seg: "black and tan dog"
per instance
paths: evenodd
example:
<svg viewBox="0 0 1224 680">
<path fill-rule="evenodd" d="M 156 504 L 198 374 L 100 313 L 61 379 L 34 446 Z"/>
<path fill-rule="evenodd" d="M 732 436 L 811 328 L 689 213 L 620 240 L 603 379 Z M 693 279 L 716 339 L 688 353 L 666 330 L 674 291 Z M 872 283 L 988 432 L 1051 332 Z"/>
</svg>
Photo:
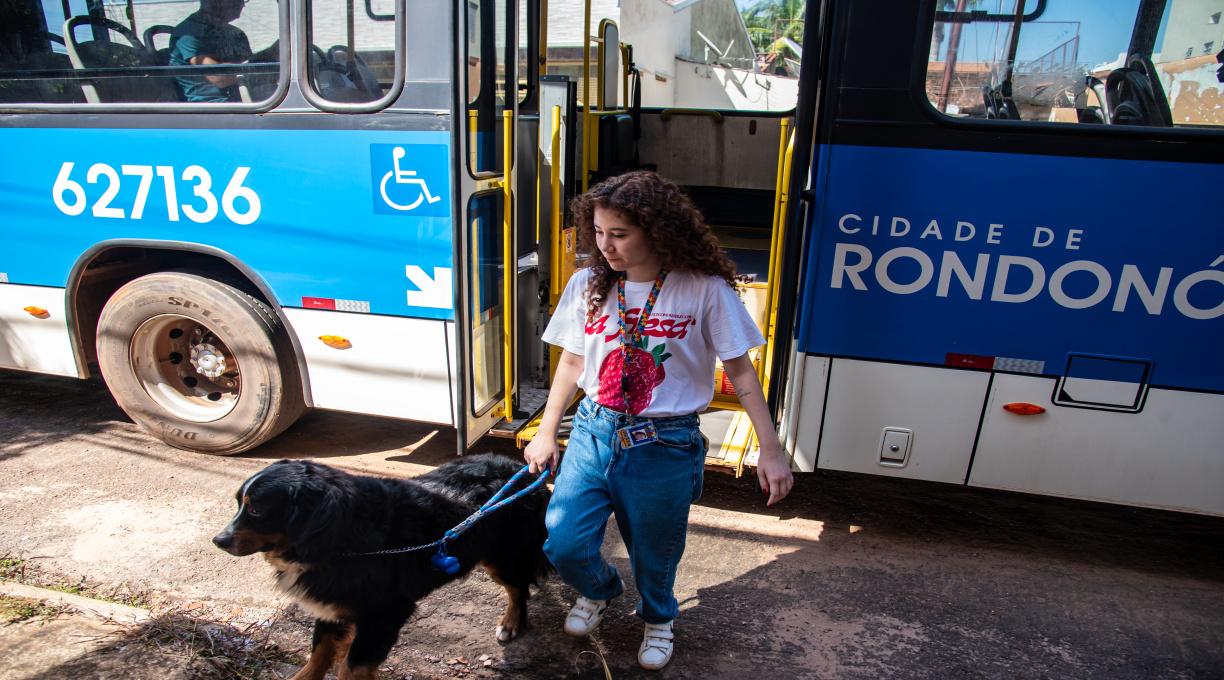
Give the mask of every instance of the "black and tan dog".
<svg viewBox="0 0 1224 680">
<path fill-rule="evenodd" d="M 550 495 L 544 486 L 485 516 L 446 546 L 448 554 L 459 559 L 460 570 L 452 575 L 429 566 L 436 549 L 397 554 L 353 556 L 349 554 L 430 544 L 473 513 L 519 470 L 523 463 L 492 455 L 480 455 L 449 463 L 413 480 L 396 480 L 352 475 L 314 462 L 280 460 L 244 482 L 237 493 L 238 513 L 213 540 L 218 547 L 238 557 L 260 552 L 275 569 L 276 585 L 316 618 L 311 658 L 293 680 L 321 680 L 337 660 L 343 660 L 338 676 L 343 680 L 374 678 L 420 599 L 445 583 L 463 577 L 478 563 L 507 591 L 509 602 L 496 630 L 498 641 L 510 641 L 525 624 L 529 585 L 541 581 L 551 569 L 542 549 L 547 533 L 543 519 Z M 531 482 L 525 478 L 516 485 L 515 492 Z"/>
</svg>

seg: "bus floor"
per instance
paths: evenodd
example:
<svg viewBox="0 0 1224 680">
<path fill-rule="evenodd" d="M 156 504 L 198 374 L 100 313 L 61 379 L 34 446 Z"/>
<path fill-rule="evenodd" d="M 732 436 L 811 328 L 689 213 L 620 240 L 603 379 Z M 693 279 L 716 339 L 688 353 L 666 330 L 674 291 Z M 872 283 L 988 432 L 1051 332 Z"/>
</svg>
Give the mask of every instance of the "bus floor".
<svg viewBox="0 0 1224 680">
<path fill-rule="evenodd" d="M 676 654 L 669 668 L 655 675 L 638 669 L 635 657 L 643 628 L 633 612 L 638 598 L 616 523 L 610 521 L 603 552 L 625 577 L 627 592 L 613 602 L 597 634 L 583 640 L 566 637 L 560 627 L 576 593 L 554 577 L 534 592 L 528 609 L 533 626 L 507 645 L 495 643 L 494 625 L 504 606 L 504 592 L 481 570 L 426 597 L 384 664 L 383 678 L 605 678 L 598 654 L 603 654 L 613 678 L 1113 678 L 1224 678 L 1224 519 L 963 487 L 820 471 L 798 475 L 790 497 L 768 508 L 747 479 L 707 473 L 703 495 L 691 510 L 687 546 L 675 586 L 680 606 Z M 157 621 L 181 623 L 175 631 L 207 630 L 216 646 L 231 638 L 306 655 L 312 621 L 272 590 L 269 566 L 257 557 L 233 558 L 208 542 L 234 511 L 234 492 L 245 478 L 280 458 L 311 458 L 361 473 L 412 477 L 455 458 L 453 429 L 317 410 L 256 451 L 224 459 L 172 450 L 144 434 L 116 407 L 99 378 L 81 381 L 0 370 L 0 564 L 7 579 L 115 595 L 139 593 Z M 24 647 L 4 647 L 0 678 L 224 677 L 203 652 L 190 657 L 167 638 L 158 638 L 166 651 L 117 636 L 105 654 L 82 651 L 18 672 L 13 660 L 31 658 L 40 638 L 31 633 Z M 513 440 L 488 439 L 487 450 L 519 456 Z M 191 657 L 195 671 L 149 673 Z"/>
</svg>

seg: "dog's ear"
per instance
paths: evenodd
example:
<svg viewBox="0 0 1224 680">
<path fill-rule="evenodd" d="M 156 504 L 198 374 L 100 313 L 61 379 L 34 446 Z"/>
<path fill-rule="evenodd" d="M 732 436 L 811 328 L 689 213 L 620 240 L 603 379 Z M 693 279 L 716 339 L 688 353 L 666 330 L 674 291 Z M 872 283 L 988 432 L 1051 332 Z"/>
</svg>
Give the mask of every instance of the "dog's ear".
<svg viewBox="0 0 1224 680">
<path fill-rule="evenodd" d="M 304 560 L 312 561 L 334 557 L 341 552 L 341 544 L 344 539 L 344 517 L 347 513 L 347 499 L 349 495 L 345 493 L 341 481 L 323 473 L 325 469 L 317 469 L 303 462 L 301 478 L 291 491 L 291 508 L 288 516 L 286 532 L 296 554 Z"/>
</svg>

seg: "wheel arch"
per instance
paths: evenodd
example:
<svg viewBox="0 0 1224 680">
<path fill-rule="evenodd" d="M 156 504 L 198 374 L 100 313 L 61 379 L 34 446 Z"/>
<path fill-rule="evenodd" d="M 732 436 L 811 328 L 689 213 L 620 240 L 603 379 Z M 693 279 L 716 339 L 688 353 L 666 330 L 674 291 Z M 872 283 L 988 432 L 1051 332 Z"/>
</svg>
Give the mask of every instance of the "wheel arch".
<svg viewBox="0 0 1224 680">
<path fill-rule="evenodd" d="M 292 325 L 267 282 L 255 271 L 230 253 L 215 247 L 190 242 L 135 239 L 114 239 L 97 243 L 79 256 L 70 271 L 65 286 L 67 324 L 79 376 L 89 378 L 88 362 L 96 357 L 96 330 L 102 308 L 114 292 L 127 283 L 142 276 L 186 267 L 229 275 L 249 284 L 251 288 L 247 292 L 261 299 L 277 316 L 285 328 L 294 353 L 303 391 L 302 397 L 307 407 L 313 407 L 310 381 L 304 354 Z"/>
</svg>

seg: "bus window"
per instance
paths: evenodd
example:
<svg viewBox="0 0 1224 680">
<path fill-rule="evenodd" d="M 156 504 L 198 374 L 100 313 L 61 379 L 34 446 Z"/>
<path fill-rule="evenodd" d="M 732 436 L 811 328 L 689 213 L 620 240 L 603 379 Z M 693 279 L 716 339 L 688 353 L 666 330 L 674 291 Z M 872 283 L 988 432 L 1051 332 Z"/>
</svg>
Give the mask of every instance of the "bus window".
<svg viewBox="0 0 1224 680">
<path fill-rule="evenodd" d="M 472 415 L 479 416 L 487 412 L 504 395 L 503 364 L 504 349 L 502 292 L 503 288 L 503 250 L 502 246 L 504 199 L 502 192 L 494 191 L 474 195 L 469 202 L 468 210 L 469 230 L 468 255 L 470 261 L 468 285 L 470 293 L 468 305 L 471 311 L 470 386 L 474 408 Z"/>
<path fill-rule="evenodd" d="M 507 49 L 506 32 L 508 3 L 515 0 L 467 0 L 466 78 L 468 99 L 469 170 L 474 175 L 486 173 L 501 173 L 503 162 L 502 136 L 503 132 L 502 111 L 506 108 L 507 78 Z"/>
<path fill-rule="evenodd" d="M 394 76 L 394 15 L 360 11 L 361 4 L 340 0 L 310 0 L 309 27 L 311 54 L 308 66 L 311 87 L 323 99 L 333 102 L 368 102 L 380 99 L 391 87 Z"/>
<path fill-rule="evenodd" d="M 538 55 L 539 49 L 537 37 L 539 33 L 538 18 L 532 23 L 533 16 L 538 14 L 539 3 L 530 3 L 526 0 L 518 0 L 518 59 L 517 84 L 520 106 L 526 104 L 532 95 L 532 84 L 537 80 L 539 59 Z"/>
<path fill-rule="evenodd" d="M 664 3 L 653 0 L 622 0 L 618 3 L 592 2 L 592 31 L 598 23 L 597 16 L 618 21 L 620 41 L 632 47 L 632 58 L 641 76 L 641 104 L 645 107 L 783 112 L 793 109 L 797 102 L 807 3 L 772 0 L 749 0 L 732 3 L 709 0 L 681 3 Z M 580 76 L 583 62 L 580 30 L 569 32 L 560 27 L 555 40 L 551 22 L 549 28 L 549 72 Z M 566 15 L 550 7 L 561 24 Z M 597 13 L 601 4 L 610 6 Z"/>
<path fill-rule="evenodd" d="M 17 0 L 0 5 L 0 102 L 26 104 L 113 103 L 253 103 L 267 99 L 276 91 L 279 77 L 277 42 L 280 34 L 279 9 L 276 0 L 200 0 L 194 3 L 177 0 L 88 0 Z"/>
<path fill-rule="evenodd" d="M 1213 127 L 1224 126 L 1223 87 L 1217 79 L 1216 52 L 1224 46 L 1224 28 L 1204 4 L 1141 0 L 1049 0 L 1038 18 L 1034 0 L 1021 7 L 1022 20 L 1015 21 L 1016 1 L 1003 0 L 994 8 L 978 0 L 944 0 L 936 17 L 931 40 L 926 82 L 927 98 L 936 109 L 953 117 L 1090 124 Z"/>
</svg>

